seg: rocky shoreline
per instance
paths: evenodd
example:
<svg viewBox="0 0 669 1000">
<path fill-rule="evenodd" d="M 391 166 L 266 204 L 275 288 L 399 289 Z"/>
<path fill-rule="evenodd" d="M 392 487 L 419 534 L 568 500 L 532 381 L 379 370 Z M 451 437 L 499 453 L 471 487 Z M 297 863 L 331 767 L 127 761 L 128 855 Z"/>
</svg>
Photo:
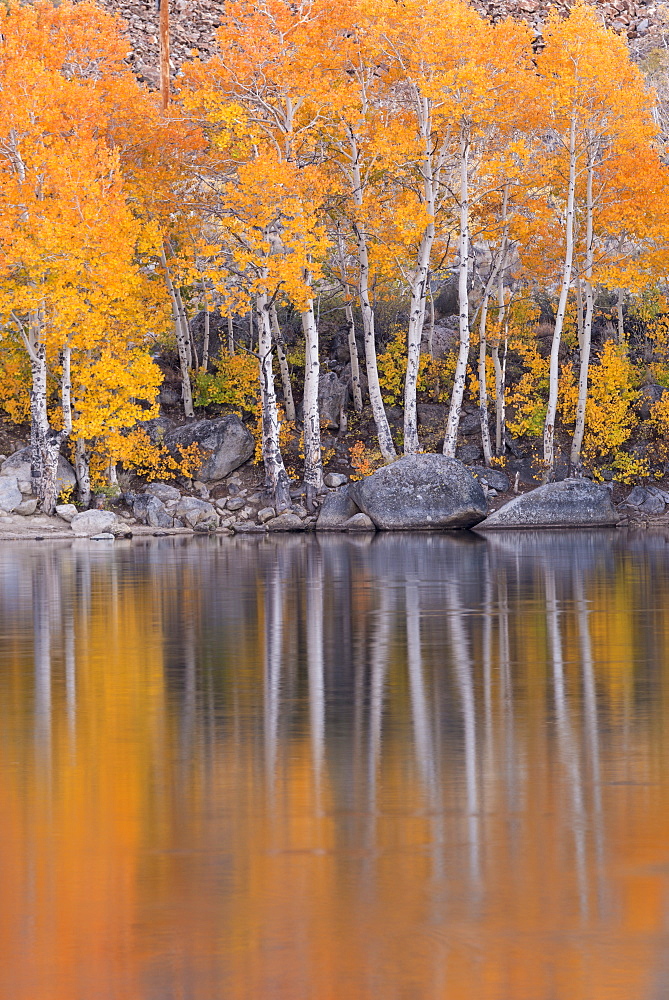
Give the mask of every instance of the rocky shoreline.
<svg viewBox="0 0 669 1000">
<path fill-rule="evenodd" d="M 292 504 L 287 510 L 277 511 L 257 478 L 259 474 L 246 463 L 209 485 L 199 481 L 179 486 L 165 482 L 154 482 L 124 493 L 102 507 L 80 510 L 72 503 L 59 504 L 53 517 L 36 512 L 37 500 L 30 495 L 29 466 L 25 448 L 0 464 L 0 541 L 86 539 L 102 542 L 125 538 L 182 535 L 261 535 L 284 532 L 316 532 L 435 531 L 472 529 L 481 533 L 523 529 L 669 526 L 669 492 L 653 486 L 633 488 L 621 502 L 613 503 L 611 485 L 578 478 L 515 491 L 503 470 L 464 466 L 463 462 L 436 454 L 408 455 L 356 482 L 339 473 L 326 474 L 324 490 L 308 511 L 301 486 L 291 489 Z M 60 472 L 62 490 L 73 486 L 74 472 L 63 457 Z"/>
</svg>

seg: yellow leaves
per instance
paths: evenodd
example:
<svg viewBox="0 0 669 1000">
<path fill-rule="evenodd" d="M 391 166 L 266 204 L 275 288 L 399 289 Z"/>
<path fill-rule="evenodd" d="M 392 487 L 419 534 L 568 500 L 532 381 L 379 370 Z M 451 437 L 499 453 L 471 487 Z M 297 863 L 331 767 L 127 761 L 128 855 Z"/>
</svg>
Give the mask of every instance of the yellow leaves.
<svg viewBox="0 0 669 1000">
<path fill-rule="evenodd" d="M 586 407 L 586 426 L 583 448 L 585 462 L 592 463 L 602 459 L 616 459 L 623 444 L 629 439 L 636 421 L 634 406 L 640 394 L 635 386 L 638 376 L 624 349 L 615 345 L 611 340 L 604 344 L 599 360 L 590 364 L 589 379 L 589 392 Z M 575 417 L 578 388 L 576 377 L 571 366 L 565 366 L 562 371 L 560 386 L 561 390 L 561 411 L 564 423 L 572 423 Z M 633 475 L 628 463 L 626 474 Z"/>
<path fill-rule="evenodd" d="M 187 446 L 179 446 L 180 459 L 174 458 L 163 444 L 153 444 L 144 428 L 135 428 L 125 435 L 119 434 L 109 438 L 106 443 L 106 451 L 114 461 L 120 461 L 126 469 L 130 469 L 152 481 L 172 478 L 179 476 L 194 478 L 205 456 L 197 443 Z"/>
<path fill-rule="evenodd" d="M 255 412 L 259 397 L 259 381 L 258 360 L 248 353 L 238 353 L 232 356 L 222 353 L 214 364 L 215 372 L 196 371 L 193 381 L 195 406 L 207 406 L 211 404 L 225 405 L 236 411 Z"/>
</svg>

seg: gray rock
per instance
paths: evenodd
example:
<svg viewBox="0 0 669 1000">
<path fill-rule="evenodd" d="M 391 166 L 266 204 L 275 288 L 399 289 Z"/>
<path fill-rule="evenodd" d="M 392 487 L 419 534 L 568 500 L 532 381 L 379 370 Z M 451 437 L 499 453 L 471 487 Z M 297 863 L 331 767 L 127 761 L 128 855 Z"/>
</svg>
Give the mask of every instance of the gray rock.
<svg viewBox="0 0 669 1000">
<path fill-rule="evenodd" d="M 76 506 L 71 503 L 66 504 L 61 504 L 56 506 L 55 511 L 60 518 L 69 523 L 78 512 Z"/>
<path fill-rule="evenodd" d="M 98 510 L 88 510 L 76 514 L 71 520 L 71 526 L 75 535 L 83 537 L 89 537 L 109 532 L 115 521 L 115 515 L 112 511 Z"/>
<path fill-rule="evenodd" d="M 15 475 L 18 480 L 29 484 L 31 480 L 31 451 L 30 446 L 19 450 L 4 461 L 0 470 L 0 478 L 6 475 Z M 64 456 L 59 455 L 58 462 L 58 490 L 65 490 L 76 486 L 76 476 L 73 468 Z"/>
<path fill-rule="evenodd" d="M 6 513 L 12 513 L 22 502 L 22 494 L 18 487 L 15 475 L 4 475 L 0 477 L 0 509 Z"/>
<path fill-rule="evenodd" d="M 172 406 L 179 405 L 182 400 L 182 395 L 181 391 L 172 387 L 162 387 L 159 393 L 158 399 L 161 406 Z"/>
<path fill-rule="evenodd" d="M 175 512 L 177 517 L 184 521 L 187 525 L 193 528 L 199 525 L 209 525 L 216 527 L 218 523 L 218 516 L 213 505 L 200 499 L 188 496 L 182 498 L 177 507 Z"/>
<path fill-rule="evenodd" d="M 140 521 L 154 527 L 172 527 L 173 523 L 173 517 L 167 510 L 163 501 L 157 496 L 150 494 L 144 494 L 137 496 L 133 504 L 133 515 Z"/>
<path fill-rule="evenodd" d="M 17 485 L 19 489 L 23 496 L 28 497 L 32 495 L 32 484 L 30 480 L 22 479 L 17 479 Z"/>
<path fill-rule="evenodd" d="M 175 458 L 179 456 L 179 446 L 185 447 L 194 443 L 198 444 L 206 456 L 197 473 L 197 478 L 200 482 L 205 483 L 223 479 L 253 456 L 255 447 L 253 437 L 236 414 L 229 414 L 219 419 L 193 421 L 169 431 L 165 436 L 165 444 Z"/>
<path fill-rule="evenodd" d="M 458 447 L 456 453 L 459 460 L 464 463 L 470 463 L 479 461 L 482 456 L 481 448 L 476 444 L 472 443 L 468 443 Z"/>
<path fill-rule="evenodd" d="M 367 514 L 380 530 L 395 530 L 469 527 L 481 521 L 487 513 L 487 504 L 482 487 L 460 461 L 438 454 L 407 455 L 349 487 L 350 495 L 360 510 Z"/>
<path fill-rule="evenodd" d="M 302 531 L 304 528 L 303 522 L 297 514 L 290 512 L 286 512 L 266 522 L 265 527 L 271 531 Z"/>
<path fill-rule="evenodd" d="M 326 497 L 321 507 L 316 525 L 317 530 L 340 530 L 347 521 L 360 511 L 350 495 L 350 486 L 344 486 Z"/>
<path fill-rule="evenodd" d="M 35 513 L 39 502 L 37 498 L 30 498 L 22 501 L 18 506 L 14 508 L 14 513 L 25 516 L 29 516 Z"/>
<path fill-rule="evenodd" d="M 152 482 L 145 487 L 145 493 L 152 495 L 162 501 L 179 500 L 181 497 L 181 493 L 178 488 L 163 482 Z"/>
<path fill-rule="evenodd" d="M 645 420 L 650 419 L 652 406 L 659 401 L 667 390 L 663 386 L 654 383 L 650 383 L 642 386 L 640 393 L 640 400 L 639 413 L 641 418 Z"/>
<path fill-rule="evenodd" d="M 259 510 L 257 516 L 258 521 L 263 524 L 276 516 L 276 510 L 272 507 L 267 507 Z"/>
<path fill-rule="evenodd" d="M 319 409 L 321 422 L 324 422 L 329 429 L 338 429 L 340 422 L 340 416 L 342 408 L 345 404 L 348 392 L 348 383 L 342 380 L 333 372 L 326 372 L 319 377 L 318 399 Z"/>
<path fill-rule="evenodd" d="M 365 513 L 357 513 L 342 524 L 342 530 L 351 531 L 375 531 L 376 529 L 374 524 L 371 519 Z"/>
<path fill-rule="evenodd" d="M 175 422 L 167 417 L 162 416 L 146 421 L 139 421 L 138 426 L 145 430 L 153 444 L 160 444 L 164 443 L 165 438 L 168 433 L 175 428 Z"/>
<path fill-rule="evenodd" d="M 329 473 L 324 476 L 324 485 L 329 488 L 334 489 L 343 486 L 348 482 L 348 478 L 346 475 L 339 473 Z"/>
<path fill-rule="evenodd" d="M 481 426 L 480 415 L 477 413 L 463 413 L 460 419 L 458 427 L 458 432 L 464 436 L 467 436 L 471 434 L 480 434 L 481 430 Z"/>
<path fill-rule="evenodd" d="M 227 509 L 233 512 L 241 510 L 246 506 L 246 502 L 244 498 L 240 497 L 236 497 L 227 500 Z"/>
<path fill-rule="evenodd" d="M 478 526 L 478 530 L 525 527 L 529 528 L 615 525 L 619 518 L 612 504 L 609 489 L 585 479 L 567 479 L 561 482 L 547 484 L 513 499 L 489 516 L 484 523 Z"/>
<path fill-rule="evenodd" d="M 649 495 L 648 491 L 643 486 L 635 486 L 626 499 L 626 504 L 635 507 L 641 506 L 647 499 Z"/>
<path fill-rule="evenodd" d="M 486 485 L 490 488 L 500 492 L 504 492 L 510 489 L 510 481 L 508 475 L 500 469 L 490 468 L 483 466 L 472 466 L 468 469 L 478 480 Z"/>
</svg>

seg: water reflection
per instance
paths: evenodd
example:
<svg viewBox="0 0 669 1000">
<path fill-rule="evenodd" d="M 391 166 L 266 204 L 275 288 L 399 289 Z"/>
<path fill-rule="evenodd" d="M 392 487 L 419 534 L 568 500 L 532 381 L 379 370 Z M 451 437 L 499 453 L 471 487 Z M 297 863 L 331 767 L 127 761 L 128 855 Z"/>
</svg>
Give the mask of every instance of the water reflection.
<svg viewBox="0 0 669 1000">
<path fill-rule="evenodd" d="M 377 998 L 560 1000 L 665 997 L 669 976 L 669 736 L 665 722 L 669 689 L 669 565 L 665 537 L 611 532 L 503 536 L 158 540 L 143 543 L 7 545 L 0 552 L 0 852 L 2 871 L 0 995 L 22 1000 L 89 998 Z"/>
</svg>

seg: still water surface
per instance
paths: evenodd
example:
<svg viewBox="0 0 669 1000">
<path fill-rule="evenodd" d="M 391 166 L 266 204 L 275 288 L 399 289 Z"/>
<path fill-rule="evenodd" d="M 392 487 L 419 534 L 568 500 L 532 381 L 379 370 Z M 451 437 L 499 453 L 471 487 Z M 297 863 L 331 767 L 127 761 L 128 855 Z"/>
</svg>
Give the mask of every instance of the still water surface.
<svg viewBox="0 0 669 1000">
<path fill-rule="evenodd" d="M 3 1000 L 545 1000 L 663 1000 L 669 997 L 669 545 L 662 536 L 601 532 L 452 537 L 162 539 L 102 546 L 91 543 L 5 544 L 0 551 L 0 994 Z"/>
</svg>

